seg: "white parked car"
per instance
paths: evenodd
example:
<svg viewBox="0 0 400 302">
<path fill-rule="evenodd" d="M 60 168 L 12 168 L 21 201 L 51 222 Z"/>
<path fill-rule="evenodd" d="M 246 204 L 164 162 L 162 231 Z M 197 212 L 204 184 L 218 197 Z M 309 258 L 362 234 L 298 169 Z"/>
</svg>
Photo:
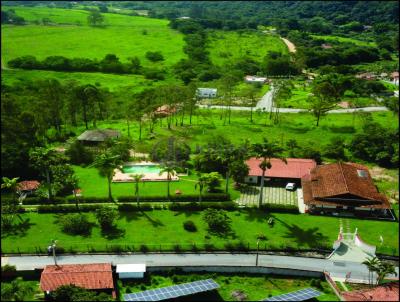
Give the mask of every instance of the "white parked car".
<svg viewBox="0 0 400 302">
<path fill-rule="evenodd" d="M 295 190 L 296 186 L 296 184 L 294 183 L 288 183 L 285 188 L 287 189 L 285 190 Z"/>
</svg>

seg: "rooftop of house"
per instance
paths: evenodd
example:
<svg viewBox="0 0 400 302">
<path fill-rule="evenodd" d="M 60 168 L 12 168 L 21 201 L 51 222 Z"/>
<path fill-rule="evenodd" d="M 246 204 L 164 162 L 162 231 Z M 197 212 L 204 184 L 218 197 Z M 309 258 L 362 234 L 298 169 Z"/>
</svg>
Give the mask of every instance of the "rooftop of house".
<svg viewBox="0 0 400 302">
<path fill-rule="evenodd" d="M 396 280 L 396 282 L 392 282 L 381 285 L 373 288 L 353 291 L 347 292 L 343 292 L 342 295 L 345 301 L 399 301 L 399 284 Z"/>
<path fill-rule="evenodd" d="M 286 163 L 279 159 L 273 158 L 271 161 L 271 169 L 267 169 L 265 176 L 268 177 L 291 178 L 300 178 L 305 175 L 310 173 L 310 170 L 316 166 L 316 162 L 312 159 L 308 159 L 290 158 L 286 159 L 287 163 Z M 263 159 L 254 157 L 247 160 L 246 163 L 249 167 L 249 176 L 262 176 L 262 170 L 259 166 Z"/>
<path fill-rule="evenodd" d="M 302 180 L 302 184 L 305 203 L 320 204 L 330 204 L 323 199 L 341 196 L 346 196 L 350 195 L 366 201 L 371 201 L 371 203 L 365 203 L 365 206 L 371 207 L 384 208 L 390 207 L 386 198 L 384 195 L 379 193 L 369 173 L 368 168 L 362 165 L 354 163 L 332 163 L 334 164 L 320 165 L 311 170 L 310 174 L 303 177 Z"/>
<path fill-rule="evenodd" d="M 247 75 L 245 78 L 246 81 L 251 81 L 264 82 L 268 79 L 265 77 L 259 77 L 255 76 Z"/>
<path fill-rule="evenodd" d="M 198 88 L 198 90 L 197 88 L 198 92 L 205 93 L 216 93 L 217 91 L 217 89 L 215 88 Z"/>
<path fill-rule="evenodd" d="M 38 189 L 39 185 L 40 187 L 40 182 L 36 180 L 31 180 L 29 181 L 22 181 L 18 183 L 17 187 L 19 191 L 30 191 Z"/>
<path fill-rule="evenodd" d="M 96 263 L 94 264 L 87 264 L 55 265 L 47 265 L 41 274 L 40 287 L 43 291 L 52 291 L 63 285 L 73 284 L 87 289 L 114 289 L 111 263 Z"/>
<path fill-rule="evenodd" d="M 81 141 L 87 141 L 100 142 L 104 141 L 109 138 L 116 138 L 120 136 L 120 132 L 116 130 L 108 129 L 97 129 L 93 130 L 87 130 L 80 135 L 77 139 Z"/>
</svg>

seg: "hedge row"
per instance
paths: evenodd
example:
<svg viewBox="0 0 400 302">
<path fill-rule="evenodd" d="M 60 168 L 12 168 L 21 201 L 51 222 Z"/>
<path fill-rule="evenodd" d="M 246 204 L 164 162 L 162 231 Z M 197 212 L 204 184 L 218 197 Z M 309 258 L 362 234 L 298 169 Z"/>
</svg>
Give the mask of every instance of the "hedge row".
<svg viewBox="0 0 400 302">
<path fill-rule="evenodd" d="M 289 213 L 294 213 L 299 214 L 299 210 L 297 205 L 293 205 L 277 204 L 263 204 L 260 209 L 268 212 L 272 212 Z"/>
<path fill-rule="evenodd" d="M 202 210 L 208 208 L 212 208 L 230 210 L 235 210 L 237 207 L 236 203 L 232 202 L 219 202 L 197 203 L 194 202 L 190 203 L 172 203 L 167 206 L 169 210 L 177 211 L 184 210 L 193 211 L 197 211 Z M 85 212 L 89 212 L 94 211 L 103 205 L 96 205 L 85 204 L 79 205 L 79 209 L 74 205 L 40 205 L 37 209 L 39 213 L 62 213 Z M 151 211 L 154 209 L 162 209 L 165 208 L 161 205 L 153 205 L 149 203 L 141 203 L 139 206 L 135 204 L 129 203 L 123 203 L 118 205 L 118 210 L 121 211 L 133 212 L 138 211 Z"/>
<path fill-rule="evenodd" d="M 62 204 L 75 204 L 75 199 L 72 195 L 67 197 L 55 197 L 50 201 L 45 198 L 41 197 L 28 197 L 24 199 L 23 204 L 26 205 L 39 205 Z M 205 194 L 202 198 L 202 202 L 230 201 L 230 195 L 223 193 L 213 193 L 211 194 Z M 187 195 L 171 196 L 170 199 L 171 202 L 197 202 L 199 198 L 198 195 L 193 194 Z M 108 197 L 79 197 L 79 204 L 92 203 L 106 203 L 110 202 Z M 144 196 L 139 198 L 141 202 L 165 202 L 169 199 L 165 196 Z M 120 202 L 136 202 L 136 196 L 122 196 L 116 198 Z M 11 201 L 11 198 L 2 198 L 3 201 Z"/>
</svg>

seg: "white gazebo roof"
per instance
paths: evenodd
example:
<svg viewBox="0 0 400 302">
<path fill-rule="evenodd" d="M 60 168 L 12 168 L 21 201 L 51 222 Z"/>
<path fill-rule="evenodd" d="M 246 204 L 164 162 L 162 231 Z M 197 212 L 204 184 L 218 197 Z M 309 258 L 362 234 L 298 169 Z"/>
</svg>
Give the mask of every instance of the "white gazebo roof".
<svg viewBox="0 0 400 302">
<path fill-rule="evenodd" d="M 146 272 L 146 264 L 142 263 L 143 264 L 117 264 L 116 268 L 116 272 L 119 273 L 125 273 L 142 272 Z"/>
</svg>

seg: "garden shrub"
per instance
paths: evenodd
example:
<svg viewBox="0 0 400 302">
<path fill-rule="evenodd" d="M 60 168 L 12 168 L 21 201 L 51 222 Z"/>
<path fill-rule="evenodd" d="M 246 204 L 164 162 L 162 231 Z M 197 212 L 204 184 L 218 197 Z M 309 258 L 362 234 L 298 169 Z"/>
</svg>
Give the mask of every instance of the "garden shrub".
<svg viewBox="0 0 400 302">
<path fill-rule="evenodd" d="M 148 249 L 147 245 L 142 244 L 141 246 L 140 244 L 139 250 L 143 253 L 147 253 L 149 251 L 149 247 Z"/>
<path fill-rule="evenodd" d="M 113 208 L 109 207 L 102 207 L 98 209 L 97 209 L 95 214 L 98 221 L 100 225 L 102 230 L 104 230 L 111 229 L 114 225 L 115 220 L 118 216 L 117 210 Z"/>
<path fill-rule="evenodd" d="M 175 244 L 173 248 L 176 253 L 177 253 L 181 252 L 181 248 L 179 244 Z"/>
<path fill-rule="evenodd" d="M 231 220 L 224 210 L 220 209 L 207 208 L 203 213 L 203 219 L 208 225 L 209 229 L 211 232 L 220 233 L 226 233 L 230 231 L 231 229 Z"/>
<path fill-rule="evenodd" d="M 67 214 L 69 215 L 62 216 L 59 221 L 63 232 L 74 235 L 87 235 L 89 234 L 91 230 L 92 224 L 88 219 L 87 215 L 79 214 Z"/>
<path fill-rule="evenodd" d="M 189 220 L 183 223 L 184 229 L 190 232 L 196 232 L 197 230 L 197 228 L 193 221 Z"/>
</svg>

